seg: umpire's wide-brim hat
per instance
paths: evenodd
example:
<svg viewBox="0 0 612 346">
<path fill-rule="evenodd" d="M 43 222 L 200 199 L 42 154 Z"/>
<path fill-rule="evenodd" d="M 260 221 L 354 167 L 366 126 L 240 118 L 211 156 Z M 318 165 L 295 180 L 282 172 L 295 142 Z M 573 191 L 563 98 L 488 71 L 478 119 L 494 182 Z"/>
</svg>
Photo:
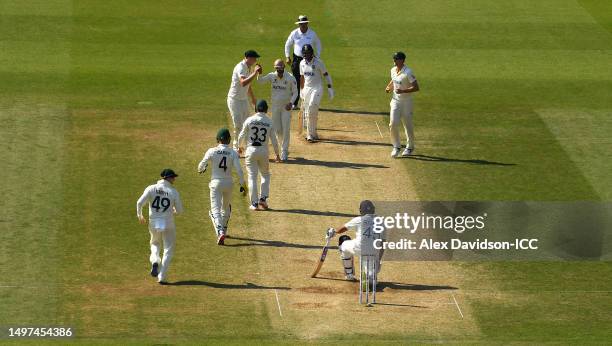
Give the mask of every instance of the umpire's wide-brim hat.
<svg viewBox="0 0 612 346">
<path fill-rule="evenodd" d="M 295 22 L 295 24 L 300 24 L 309 23 L 309 21 L 306 15 L 301 15 L 298 17 L 298 21 Z"/>
</svg>

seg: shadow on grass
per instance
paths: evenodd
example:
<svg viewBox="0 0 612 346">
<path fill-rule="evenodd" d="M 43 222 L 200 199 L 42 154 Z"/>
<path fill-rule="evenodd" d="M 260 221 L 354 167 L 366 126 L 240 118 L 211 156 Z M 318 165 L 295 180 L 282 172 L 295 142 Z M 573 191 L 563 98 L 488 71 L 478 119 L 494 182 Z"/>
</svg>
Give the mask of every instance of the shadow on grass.
<svg viewBox="0 0 612 346">
<path fill-rule="evenodd" d="M 459 159 L 443 157 L 427 155 L 422 155 L 417 154 L 404 157 L 397 157 L 401 159 L 406 159 L 424 161 L 434 162 L 455 163 L 461 163 L 483 165 L 511 166 L 517 166 L 513 163 L 506 163 L 491 161 L 476 159 Z"/>
<path fill-rule="evenodd" d="M 344 168 L 355 169 L 374 168 L 378 168 L 380 169 L 385 168 L 389 168 L 388 166 L 373 164 L 356 163 L 339 161 L 329 161 L 313 160 L 300 157 L 297 157 L 293 159 L 286 161 L 285 164 L 307 165 L 316 166 L 320 166 L 332 168 Z"/>
<path fill-rule="evenodd" d="M 391 147 L 391 144 L 387 143 L 377 142 L 359 141 L 344 139 L 321 138 L 317 142 L 325 143 L 341 145 L 348 145 L 353 146 L 357 145 L 372 146 L 378 146 Z"/>
<path fill-rule="evenodd" d="M 290 243 L 282 241 L 274 240 L 268 240 L 249 238 L 232 236 L 225 238 L 231 241 L 228 244 L 226 240 L 225 247 L 239 247 L 256 246 L 279 247 L 295 248 L 304 249 L 317 249 L 321 250 L 324 244 L 318 245 L 311 245 Z M 233 240 L 246 241 L 239 243 L 232 243 Z M 329 249 L 336 249 L 338 248 L 330 245 Z"/>
<path fill-rule="evenodd" d="M 334 109 L 329 109 L 321 108 L 318 110 L 333 113 L 339 113 L 354 114 L 375 115 L 389 115 L 389 112 L 380 112 L 364 111 L 354 110 Z"/>
<path fill-rule="evenodd" d="M 457 290 L 457 287 L 449 286 L 428 285 L 414 284 L 408 284 L 392 282 L 378 282 L 377 287 L 377 291 L 381 292 L 386 288 L 397 290 L 425 291 L 450 290 Z"/>
<path fill-rule="evenodd" d="M 292 289 L 288 287 L 276 286 L 263 286 L 248 282 L 243 284 L 229 284 L 212 282 L 197 280 L 187 280 L 181 281 L 167 283 L 166 285 L 171 286 L 205 286 L 214 288 L 225 289 L 252 289 L 256 290 L 261 289 L 270 290 L 268 289 L 284 290 L 288 290 Z"/>
<path fill-rule="evenodd" d="M 271 209 L 271 208 L 267 210 L 270 212 L 288 213 L 295 214 L 309 215 L 320 216 L 332 216 L 352 218 L 358 216 L 354 214 L 342 213 L 327 211 L 308 210 L 304 209 Z"/>
<path fill-rule="evenodd" d="M 377 284 L 377 292 L 382 292 L 386 288 L 401 290 L 420 291 L 426 291 L 449 290 L 457 290 L 457 287 L 449 286 L 428 285 L 414 284 L 407 284 L 392 282 L 385 282 L 379 281 Z M 314 278 L 315 279 L 352 282 L 342 278 L 325 277 L 320 275 Z"/>
</svg>

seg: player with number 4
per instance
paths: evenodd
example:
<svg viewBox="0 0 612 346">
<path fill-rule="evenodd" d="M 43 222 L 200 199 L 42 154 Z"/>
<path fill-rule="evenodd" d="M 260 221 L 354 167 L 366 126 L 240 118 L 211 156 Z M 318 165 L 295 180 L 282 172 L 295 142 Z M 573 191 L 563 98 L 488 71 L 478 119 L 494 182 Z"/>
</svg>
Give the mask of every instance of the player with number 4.
<svg viewBox="0 0 612 346">
<path fill-rule="evenodd" d="M 280 162 L 278 141 L 274 134 L 274 130 L 271 119 L 267 116 L 268 106 L 266 100 L 259 100 L 256 105 L 256 113 L 248 118 L 244 123 L 238 139 L 239 146 L 245 138 L 247 142 L 247 146 L 245 159 L 248 176 L 248 183 L 250 202 L 249 210 L 267 210 L 270 184 L 268 137 L 271 141 L 276 155 L 275 161 Z M 259 196 L 257 182 L 259 173 L 261 176 L 261 193 Z"/>
<path fill-rule="evenodd" d="M 234 168 L 239 178 L 240 186 L 240 192 L 245 196 L 244 178 L 242 169 L 240 165 L 238 153 L 230 146 L 231 137 L 228 129 L 223 128 L 218 131 L 216 138 L 219 145 L 207 150 L 202 160 L 197 167 L 200 174 L 206 171 L 209 163 L 212 165 L 212 176 L 209 184 L 211 205 L 211 209 L 209 212 L 217 238 L 217 245 L 224 245 L 224 241 L 227 236 L 228 225 L 231 214 L 231 205 L 233 181 L 232 174 L 232 168 Z"/>
</svg>

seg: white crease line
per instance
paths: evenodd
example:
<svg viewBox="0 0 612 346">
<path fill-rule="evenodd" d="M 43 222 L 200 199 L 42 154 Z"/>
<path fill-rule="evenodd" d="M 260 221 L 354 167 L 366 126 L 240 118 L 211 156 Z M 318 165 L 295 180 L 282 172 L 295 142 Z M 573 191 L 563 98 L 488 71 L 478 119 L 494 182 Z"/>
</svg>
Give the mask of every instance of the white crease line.
<svg viewBox="0 0 612 346">
<path fill-rule="evenodd" d="M 280 317 L 283 317 L 280 303 L 278 294 L 277 289 L 274 289 L 275 295 Z"/>
<path fill-rule="evenodd" d="M 376 120 L 375 123 L 377 127 L 379 133 L 381 137 L 381 138 L 385 138 L 384 137 Z"/>
<path fill-rule="evenodd" d="M 451 295 L 455 304 L 455 305 L 457 308 L 460 314 L 462 319 L 464 318 L 464 316 L 458 304 L 456 299 L 455 298 L 454 294 L 451 293 Z"/>
</svg>

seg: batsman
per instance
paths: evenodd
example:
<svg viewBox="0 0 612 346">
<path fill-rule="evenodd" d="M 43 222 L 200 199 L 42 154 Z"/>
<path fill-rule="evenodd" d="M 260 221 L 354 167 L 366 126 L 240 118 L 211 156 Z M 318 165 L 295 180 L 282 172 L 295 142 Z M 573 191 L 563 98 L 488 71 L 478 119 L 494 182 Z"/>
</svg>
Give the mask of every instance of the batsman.
<svg viewBox="0 0 612 346">
<path fill-rule="evenodd" d="M 338 244 L 346 280 L 355 281 L 354 256 L 374 256 L 377 262 L 376 273 L 380 271 L 382 255 L 384 250 L 379 250 L 375 249 L 373 244 L 376 239 L 384 239 L 383 232 L 374 232 L 375 206 L 370 200 L 363 200 L 360 204 L 359 208 L 360 216 L 354 218 L 337 230 L 331 227 L 327 231 L 326 236 L 332 238 L 336 234 L 342 234 L 349 230 L 354 230 L 356 234 L 355 239 L 351 239 L 348 235 L 340 235 Z"/>
</svg>

